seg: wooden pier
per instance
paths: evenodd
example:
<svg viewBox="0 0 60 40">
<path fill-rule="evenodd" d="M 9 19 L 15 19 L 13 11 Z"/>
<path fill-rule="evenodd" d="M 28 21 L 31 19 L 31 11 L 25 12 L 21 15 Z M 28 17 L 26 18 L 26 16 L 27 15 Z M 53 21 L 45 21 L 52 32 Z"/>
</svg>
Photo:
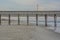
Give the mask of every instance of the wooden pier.
<svg viewBox="0 0 60 40">
<path fill-rule="evenodd" d="M 20 25 L 20 16 L 22 15 L 27 17 L 27 25 L 29 25 L 29 16 L 34 16 L 35 14 L 36 18 L 36 26 L 38 26 L 38 18 L 39 14 L 41 17 L 43 15 L 45 18 L 45 26 L 47 27 L 48 26 L 47 23 L 47 16 L 53 16 L 54 18 L 54 25 L 56 28 L 56 22 L 57 16 L 60 16 L 60 11 L 0 11 L 0 26 L 1 24 L 1 15 L 8 15 L 9 21 L 8 19 L 8 24 L 11 25 L 11 16 L 12 14 L 18 17 L 18 25 Z"/>
</svg>

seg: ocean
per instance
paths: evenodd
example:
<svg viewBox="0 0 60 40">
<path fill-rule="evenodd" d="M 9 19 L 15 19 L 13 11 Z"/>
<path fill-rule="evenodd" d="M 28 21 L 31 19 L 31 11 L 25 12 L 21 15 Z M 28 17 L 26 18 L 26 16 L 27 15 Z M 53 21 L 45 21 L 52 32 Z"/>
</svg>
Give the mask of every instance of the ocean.
<svg viewBox="0 0 60 40">
<path fill-rule="evenodd" d="M 47 24 L 51 26 L 54 26 L 54 17 L 52 17 L 48 16 L 47 19 Z M 45 17 L 41 16 L 39 16 L 38 18 L 38 22 L 39 26 L 40 24 L 45 25 Z M 29 23 L 36 24 L 36 17 L 29 17 Z M 27 17 L 20 17 L 20 22 L 22 23 L 26 23 L 27 25 Z M 60 26 L 60 17 L 57 17 L 56 22 L 57 26 Z M 18 22 L 17 19 L 18 21 L 18 17 L 11 17 L 11 21 L 12 20 L 14 20 Z M 0 19 L 8 19 L 8 17 L 3 17 Z M 14 21 L 12 21 L 12 22 L 13 22 Z"/>
</svg>

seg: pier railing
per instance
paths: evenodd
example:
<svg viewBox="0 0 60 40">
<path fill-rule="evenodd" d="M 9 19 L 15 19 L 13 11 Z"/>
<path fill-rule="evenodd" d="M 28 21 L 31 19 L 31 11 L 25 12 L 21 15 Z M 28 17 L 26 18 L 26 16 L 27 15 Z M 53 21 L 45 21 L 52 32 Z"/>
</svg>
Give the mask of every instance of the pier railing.
<svg viewBox="0 0 60 40">
<path fill-rule="evenodd" d="M 38 16 L 44 16 L 45 18 L 45 25 L 47 28 L 47 17 L 49 16 L 53 16 L 54 18 L 54 25 L 56 28 L 56 22 L 57 16 L 60 16 L 60 11 L 0 11 L 0 26 L 1 24 L 1 15 L 8 15 L 9 20 L 8 18 L 8 24 L 11 25 L 11 15 L 14 15 L 18 17 L 18 25 L 20 25 L 20 18 L 19 18 L 22 14 L 22 16 L 26 16 L 27 18 L 27 25 L 29 25 L 29 16 L 34 16 L 35 14 L 36 18 L 36 26 L 38 26 Z"/>
</svg>

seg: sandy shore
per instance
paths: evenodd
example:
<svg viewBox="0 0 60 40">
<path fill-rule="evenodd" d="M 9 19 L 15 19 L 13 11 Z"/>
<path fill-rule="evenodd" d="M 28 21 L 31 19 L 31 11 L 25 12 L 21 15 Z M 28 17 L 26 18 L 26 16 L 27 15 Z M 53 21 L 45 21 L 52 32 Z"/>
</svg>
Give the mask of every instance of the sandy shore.
<svg viewBox="0 0 60 40">
<path fill-rule="evenodd" d="M 9 25 L 11 26 L 7 25 L 1 25 L 0 28 L 0 40 L 60 40 L 60 34 L 52 32 L 53 31 L 50 31 L 44 27 L 41 27 L 37 26 L 39 27 L 35 26 L 23 26 L 19 25 L 21 26 L 15 25 Z"/>
<path fill-rule="evenodd" d="M 28 40 L 32 39 L 33 35 L 32 37 L 32 32 L 34 31 L 35 27 L 33 26 L 28 27 L 30 26 L 18 26 L 14 25 L 16 26 L 0 26 L 0 40 Z"/>
</svg>

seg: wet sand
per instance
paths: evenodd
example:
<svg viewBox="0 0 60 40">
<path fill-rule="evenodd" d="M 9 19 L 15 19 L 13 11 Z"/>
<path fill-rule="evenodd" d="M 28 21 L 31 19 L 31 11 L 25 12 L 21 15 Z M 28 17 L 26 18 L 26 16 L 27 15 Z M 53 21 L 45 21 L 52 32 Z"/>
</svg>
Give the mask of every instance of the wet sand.
<svg viewBox="0 0 60 40">
<path fill-rule="evenodd" d="M 32 37 L 32 33 L 34 30 L 35 29 L 34 26 L 29 26 L 31 27 L 27 26 L 19 26 L 13 25 L 15 26 L 10 26 L 6 25 L 8 26 L 0 26 L 0 40 L 28 40 L 32 39 L 33 35 Z"/>
<path fill-rule="evenodd" d="M 44 27 L 36 26 L 28 26 L 24 25 L 26 26 L 20 25 L 9 25 L 11 26 L 7 25 L 1 25 L 0 28 L 0 40 L 60 40 L 60 34 L 56 33 L 53 32 L 49 30 Z"/>
</svg>

